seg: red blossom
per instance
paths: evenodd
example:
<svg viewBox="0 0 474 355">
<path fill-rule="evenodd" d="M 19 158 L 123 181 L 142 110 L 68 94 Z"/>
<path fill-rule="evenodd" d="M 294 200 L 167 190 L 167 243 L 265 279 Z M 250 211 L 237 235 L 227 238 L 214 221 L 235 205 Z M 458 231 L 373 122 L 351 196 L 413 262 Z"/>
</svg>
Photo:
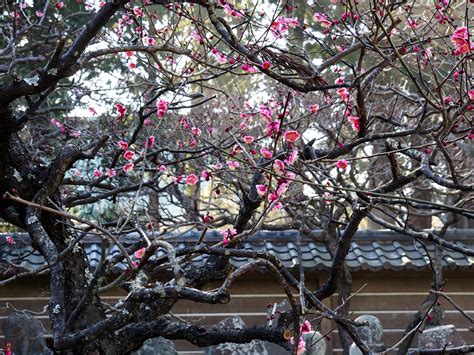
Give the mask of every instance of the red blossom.
<svg viewBox="0 0 474 355">
<path fill-rule="evenodd" d="M 316 13 L 313 15 L 313 19 L 317 22 L 319 22 L 322 26 L 327 28 L 332 26 L 332 21 L 330 21 L 324 14 L 318 13 Z"/>
<path fill-rule="evenodd" d="M 124 152 L 123 155 L 126 160 L 132 160 L 134 158 L 135 154 L 133 151 L 128 150 Z"/>
<path fill-rule="evenodd" d="M 127 111 L 126 107 L 122 104 L 121 103 L 117 103 L 116 102 L 115 107 L 118 113 L 117 118 L 119 119 L 125 116 L 127 112 Z"/>
<path fill-rule="evenodd" d="M 260 152 L 265 159 L 271 159 L 273 157 L 273 153 L 268 149 L 265 147 L 264 147 L 260 149 Z"/>
<path fill-rule="evenodd" d="M 138 259 L 141 259 L 144 255 L 146 250 L 143 246 L 143 248 L 141 248 L 134 252 L 134 256 Z"/>
<path fill-rule="evenodd" d="M 313 114 L 317 114 L 319 110 L 320 106 L 318 104 L 314 104 L 310 106 L 310 112 Z"/>
<path fill-rule="evenodd" d="M 127 173 L 128 172 L 132 171 L 134 169 L 134 165 L 131 161 L 130 163 L 128 163 L 123 167 L 123 171 Z"/>
<path fill-rule="evenodd" d="M 196 185 L 198 181 L 199 183 L 199 179 L 195 174 L 191 174 L 186 177 L 186 184 L 189 185 Z"/>
<path fill-rule="evenodd" d="M 300 134 L 297 131 L 293 130 L 289 130 L 285 132 L 285 140 L 292 143 L 299 139 L 300 138 Z"/>
<path fill-rule="evenodd" d="M 341 159 L 337 161 L 336 165 L 338 169 L 345 170 L 348 166 L 349 165 L 348 161 L 344 159 Z"/>
<path fill-rule="evenodd" d="M 245 136 L 244 137 L 244 142 L 248 144 L 252 144 L 253 143 L 255 138 L 253 136 L 247 135 Z"/>
</svg>

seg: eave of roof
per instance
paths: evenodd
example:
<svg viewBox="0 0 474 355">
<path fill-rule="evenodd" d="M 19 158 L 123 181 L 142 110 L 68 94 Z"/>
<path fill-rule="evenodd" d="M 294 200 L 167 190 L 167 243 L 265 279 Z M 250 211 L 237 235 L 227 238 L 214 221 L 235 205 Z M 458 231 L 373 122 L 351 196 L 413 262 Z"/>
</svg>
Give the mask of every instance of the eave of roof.
<svg viewBox="0 0 474 355">
<path fill-rule="evenodd" d="M 429 259 L 423 248 L 409 237 L 384 230 L 359 231 L 351 242 L 351 247 L 346 259 L 347 266 L 353 271 L 366 270 L 370 271 L 391 270 L 425 270 L 429 268 Z M 293 230 L 286 231 L 260 231 L 241 244 L 244 249 L 259 251 L 267 251 L 280 259 L 287 268 L 294 268 L 299 264 L 297 240 L 298 231 Z M 4 237 L 11 234 L 0 234 L 0 258 L 14 263 L 27 269 L 35 269 L 44 264 L 44 260 L 38 251 L 33 251 L 28 234 L 15 234 L 14 238 L 16 242 L 14 246 L 7 245 Z M 332 257 L 325 244 L 303 235 L 301 239 L 301 258 L 304 269 L 308 271 L 326 271 L 332 266 Z M 474 257 L 470 257 L 451 250 L 443 250 L 443 266 L 450 269 L 469 268 L 474 268 Z M 83 241 L 83 245 L 90 263 L 93 268 L 99 263 L 101 253 L 100 238 L 96 236 L 86 236 Z M 453 229 L 447 233 L 446 238 L 474 251 L 474 230 L 470 229 L 464 230 Z M 165 239 L 180 249 L 195 243 L 200 234 L 199 230 L 177 235 L 173 235 Z M 214 231 L 206 234 L 205 242 L 212 243 L 222 240 L 220 234 Z M 139 234 L 131 234 L 121 238 L 122 243 L 126 245 L 140 240 Z M 232 258 L 231 263 L 237 267 L 249 262 L 248 258 Z M 118 247 L 114 246 L 109 249 L 109 257 L 120 253 Z M 198 255 L 193 260 L 199 264 L 205 263 L 206 256 Z M 435 246 L 431 244 L 426 246 L 430 254 L 434 255 Z M 311 237 L 319 239 L 322 231 L 314 231 Z M 158 257 L 165 254 L 165 250 L 158 250 Z M 124 269 L 126 264 L 120 264 L 119 268 Z M 28 257 L 20 258 L 24 255 Z"/>
</svg>

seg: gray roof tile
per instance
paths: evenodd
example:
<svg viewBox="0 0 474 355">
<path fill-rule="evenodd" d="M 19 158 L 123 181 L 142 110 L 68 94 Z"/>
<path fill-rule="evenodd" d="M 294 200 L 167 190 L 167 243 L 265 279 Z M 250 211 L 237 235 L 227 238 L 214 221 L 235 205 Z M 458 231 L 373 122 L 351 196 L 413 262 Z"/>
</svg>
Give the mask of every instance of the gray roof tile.
<svg viewBox="0 0 474 355">
<path fill-rule="evenodd" d="M 417 245 L 409 238 L 381 231 L 380 237 L 373 231 L 355 237 L 351 243 L 351 247 L 346 260 L 348 267 L 353 270 L 368 270 L 375 271 L 383 269 L 399 270 L 404 269 L 429 269 L 429 260 L 424 249 Z M 298 263 L 298 247 L 296 243 L 297 232 L 292 230 L 283 232 L 265 231 L 260 231 L 243 243 L 242 248 L 259 251 L 267 251 L 279 258 L 286 267 L 296 267 Z M 13 262 L 28 269 L 34 269 L 44 264 L 44 260 L 38 251 L 33 251 L 27 235 L 23 234 L 15 235 L 16 245 L 11 247 L 5 243 L 5 235 L 0 235 L 0 258 Z M 301 243 L 301 259 L 304 268 L 308 270 L 328 270 L 331 266 L 332 258 L 325 244 L 303 237 Z M 474 268 L 474 257 L 466 256 L 460 253 L 445 249 L 443 253 L 443 266 L 451 268 Z M 100 262 L 101 248 L 99 239 L 86 239 L 84 245 L 90 264 L 94 267 Z M 454 231 L 455 238 L 463 238 L 462 242 L 453 240 L 467 248 L 474 249 L 474 231 L 470 234 L 465 231 Z M 190 243 L 195 243 L 198 233 L 189 232 L 181 237 L 175 238 L 174 242 L 178 249 L 186 247 Z M 249 260 L 245 258 L 231 258 L 231 263 L 237 267 L 244 264 Z M 219 241 L 221 237 L 216 233 L 210 232 L 205 238 L 210 242 Z M 137 236 L 127 236 L 122 242 L 129 244 L 139 239 Z M 115 245 L 109 249 L 109 256 L 118 255 L 120 251 Z M 201 255 L 193 259 L 198 263 L 204 263 L 207 257 Z M 426 245 L 433 257 L 434 245 Z M 156 253 L 160 256 L 165 254 L 165 250 L 160 250 Z M 123 269 L 127 266 L 123 263 L 117 266 Z"/>
</svg>

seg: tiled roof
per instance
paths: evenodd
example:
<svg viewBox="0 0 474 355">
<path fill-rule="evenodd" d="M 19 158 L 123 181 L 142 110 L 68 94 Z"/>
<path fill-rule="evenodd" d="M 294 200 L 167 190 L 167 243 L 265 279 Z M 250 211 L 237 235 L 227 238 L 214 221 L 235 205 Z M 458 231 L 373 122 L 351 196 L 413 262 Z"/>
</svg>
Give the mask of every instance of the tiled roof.
<svg viewBox="0 0 474 355">
<path fill-rule="evenodd" d="M 411 269 L 420 270 L 429 268 L 429 260 L 421 246 L 408 237 L 384 230 L 359 231 L 354 238 L 346 262 L 352 271 L 365 270 L 377 271 L 385 269 L 394 270 Z M 243 243 L 243 248 L 252 250 L 265 251 L 272 253 L 282 261 L 286 267 L 291 268 L 298 265 L 297 231 L 260 231 Z M 5 237 L 12 234 L 0 234 L 0 258 L 14 263 L 27 269 L 34 269 L 44 264 L 44 260 L 38 251 L 33 251 L 27 234 L 14 234 L 15 246 L 6 245 Z M 302 237 L 301 242 L 302 259 L 303 267 L 307 270 L 328 270 L 331 266 L 332 258 L 325 244 L 320 241 L 321 232 L 315 231 L 310 235 L 314 238 Z M 443 266 L 449 268 L 474 268 L 474 257 L 466 256 L 460 253 L 449 250 L 443 250 Z M 446 238 L 474 251 L 474 230 L 451 230 Z M 93 267 L 97 265 L 100 259 L 101 251 L 100 240 L 96 237 L 86 237 L 83 242 L 89 261 Z M 194 244 L 201 232 L 188 232 L 179 236 L 174 235 L 166 240 L 173 243 L 178 249 Z M 205 240 L 209 243 L 220 241 L 221 237 L 218 232 L 207 232 Z M 126 245 L 138 240 L 139 236 L 135 234 L 131 234 L 121 240 Z M 247 262 L 248 258 L 232 258 L 231 263 L 236 266 L 240 266 Z M 114 246 L 109 251 L 109 255 L 113 256 L 119 253 L 118 247 Z M 198 263 L 205 263 L 205 256 L 197 256 L 194 260 Z M 426 246 L 433 258 L 434 252 L 434 244 Z M 160 250 L 158 256 L 164 255 L 164 251 Z M 123 263 L 120 268 L 126 268 Z"/>
</svg>

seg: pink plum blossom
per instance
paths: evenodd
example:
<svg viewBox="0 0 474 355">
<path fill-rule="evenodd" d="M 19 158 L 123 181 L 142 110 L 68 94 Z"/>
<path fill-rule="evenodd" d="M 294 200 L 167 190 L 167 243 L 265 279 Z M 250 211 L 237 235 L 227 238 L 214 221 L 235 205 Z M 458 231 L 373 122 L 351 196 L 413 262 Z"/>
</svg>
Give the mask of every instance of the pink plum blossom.
<svg viewBox="0 0 474 355">
<path fill-rule="evenodd" d="M 324 27 L 329 27 L 333 24 L 332 23 L 324 14 L 319 13 L 315 13 L 313 16 L 313 19 L 317 22 L 318 22 Z"/>
<path fill-rule="evenodd" d="M 225 246 L 226 245 L 237 235 L 237 232 L 235 228 L 228 228 L 230 229 L 226 229 L 220 232 L 223 238 L 223 242 Z"/>
<path fill-rule="evenodd" d="M 256 69 L 254 66 L 244 63 L 241 67 L 242 69 L 243 70 L 249 73 L 256 73 L 257 70 Z"/>
<path fill-rule="evenodd" d="M 156 42 L 155 38 L 151 37 L 147 37 L 146 41 L 149 46 L 154 46 Z"/>
<path fill-rule="evenodd" d="M 414 19 L 409 18 L 407 21 L 407 25 L 414 30 L 416 30 L 418 26 L 417 21 Z"/>
<path fill-rule="evenodd" d="M 265 196 L 267 192 L 267 188 L 266 185 L 261 184 L 257 184 L 256 186 L 256 190 L 259 195 L 261 196 Z"/>
<path fill-rule="evenodd" d="M 348 102 L 348 101 L 350 97 L 350 93 L 347 88 L 341 88 L 337 90 L 337 92 L 341 98 L 344 102 Z"/>
<path fill-rule="evenodd" d="M 157 114 L 159 118 L 163 118 L 166 113 L 167 112 L 169 103 L 166 101 L 162 99 L 161 99 L 157 101 Z"/>
<path fill-rule="evenodd" d="M 116 176 L 116 171 L 114 169 L 106 168 L 105 168 L 107 176 L 110 178 L 112 178 Z"/>
<path fill-rule="evenodd" d="M 116 109 L 118 113 L 117 118 L 119 119 L 125 116 L 127 112 L 127 111 L 126 107 L 122 104 L 120 103 L 116 103 L 115 105 L 115 109 Z"/>
<path fill-rule="evenodd" d="M 467 28 L 468 27 L 463 26 L 456 29 L 451 37 L 451 40 L 456 48 L 454 54 L 457 56 L 467 53 L 474 47 L 472 43 L 469 42 L 469 32 Z"/>
<path fill-rule="evenodd" d="M 239 18 L 243 16 L 243 14 L 236 10 L 228 3 L 225 3 L 223 7 L 225 12 L 231 16 L 234 17 L 239 17 Z"/>
<path fill-rule="evenodd" d="M 360 131 L 360 117 L 350 115 L 349 114 L 348 119 L 351 124 L 353 129 L 358 132 Z"/>
<path fill-rule="evenodd" d="M 127 150 L 123 153 L 123 155 L 126 160 L 132 160 L 134 158 L 135 154 L 133 151 Z"/>
<path fill-rule="evenodd" d="M 146 248 L 145 250 L 144 246 L 143 248 L 141 248 L 134 252 L 134 256 L 138 259 L 140 259 L 144 256 Z"/>
<path fill-rule="evenodd" d="M 128 143 L 124 142 L 126 141 L 120 140 L 118 143 L 119 148 L 122 150 L 127 150 L 129 146 Z"/>
<path fill-rule="evenodd" d="M 289 130 L 285 132 L 285 140 L 292 143 L 299 139 L 300 138 L 300 134 L 297 131 L 293 130 Z"/>
<path fill-rule="evenodd" d="M 273 192 L 268 195 L 268 200 L 270 203 L 275 201 L 278 200 L 278 196 L 279 197 L 277 193 Z"/>
<path fill-rule="evenodd" d="M 271 63 L 268 61 L 264 61 L 261 66 L 263 70 L 269 70 L 271 66 Z"/>
<path fill-rule="evenodd" d="M 186 184 L 189 185 L 196 185 L 199 180 L 199 179 L 195 174 L 191 174 L 186 177 Z"/>
<path fill-rule="evenodd" d="M 271 121 L 273 113 L 273 110 L 269 107 L 266 105 L 263 104 L 259 105 L 259 111 L 261 116 L 269 121 Z"/>
<path fill-rule="evenodd" d="M 240 165 L 241 164 L 237 161 L 227 161 L 227 166 L 232 170 L 237 169 Z"/>
<path fill-rule="evenodd" d="M 273 210 L 280 210 L 283 206 L 282 202 L 277 202 L 272 209 Z"/>
<path fill-rule="evenodd" d="M 336 164 L 337 168 L 341 170 L 345 170 L 348 166 L 348 161 L 344 159 L 339 159 L 341 160 L 338 160 Z"/>
<path fill-rule="evenodd" d="M 123 168 L 123 171 L 127 173 L 128 172 L 132 171 L 134 168 L 134 163 L 130 162 L 131 163 L 127 163 Z"/>
<path fill-rule="evenodd" d="M 91 106 L 90 107 L 89 105 L 88 110 L 92 115 L 97 115 L 97 112 L 95 108 Z"/>
<path fill-rule="evenodd" d="M 310 106 L 310 112 L 313 114 L 317 114 L 319 110 L 320 106 L 318 104 L 314 104 Z"/>
<path fill-rule="evenodd" d="M 298 151 L 293 149 L 284 162 L 288 165 L 293 165 L 297 159 L 298 155 Z"/>
<path fill-rule="evenodd" d="M 133 13 L 136 15 L 134 16 L 141 17 L 143 16 L 143 11 L 140 7 L 136 6 L 133 9 Z"/>
<path fill-rule="evenodd" d="M 155 136 L 151 135 L 152 136 L 149 136 L 145 144 L 147 148 L 152 148 L 154 146 L 155 142 Z"/>
<path fill-rule="evenodd" d="M 285 170 L 285 166 L 284 162 L 278 159 L 276 159 L 273 164 L 273 168 L 276 173 L 281 175 L 283 174 Z"/>
<path fill-rule="evenodd" d="M 192 127 L 191 130 L 192 134 L 198 137 L 200 137 L 202 133 L 201 129 L 200 129 L 197 127 Z"/>
<path fill-rule="evenodd" d="M 260 149 L 260 152 L 265 159 L 271 159 L 273 157 L 273 153 L 268 149 L 265 147 L 264 147 Z"/>
<path fill-rule="evenodd" d="M 301 326 L 300 328 L 300 332 L 303 334 L 305 334 L 311 332 L 311 325 L 309 321 L 305 320 Z"/>
<path fill-rule="evenodd" d="M 253 143 L 255 138 L 253 136 L 247 135 L 245 136 L 244 137 L 244 142 L 248 144 L 252 144 Z"/>
<path fill-rule="evenodd" d="M 205 179 L 207 181 L 209 181 L 211 177 L 211 172 L 210 174 L 207 170 L 203 170 L 201 173 L 201 177 Z"/>
<path fill-rule="evenodd" d="M 280 128 L 280 122 L 278 121 L 272 121 L 268 123 L 267 128 L 267 134 L 268 136 L 272 136 L 274 134 L 278 133 Z"/>
</svg>

